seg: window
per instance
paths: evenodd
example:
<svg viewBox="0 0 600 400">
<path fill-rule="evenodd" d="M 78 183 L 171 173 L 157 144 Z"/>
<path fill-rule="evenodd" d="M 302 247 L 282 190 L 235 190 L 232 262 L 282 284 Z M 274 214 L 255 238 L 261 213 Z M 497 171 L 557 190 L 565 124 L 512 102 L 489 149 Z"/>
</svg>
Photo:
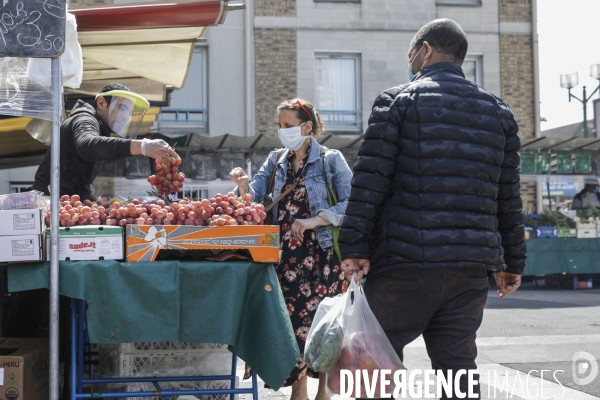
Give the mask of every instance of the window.
<svg viewBox="0 0 600 400">
<path fill-rule="evenodd" d="M 10 193 L 19 193 L 24 192 L 30 190 L 33 184 L 33 182 L 11 182 L 10 185 Z"/>
<path fill-rule="evenodd" d="M 449 5 L 468 6 L 481 6 L 482 4 L 481 0 L 436 0 L 436 4 L 439 5 Z"/>
<path fill-rule="evenodd" d="M 360 54 L 343 53 L 333 54 L 316 54 L 316 106 L 328 131 L 351 132 L 362 131 L 362 115 L 360 83 L 361 79 L 360 68 Z"/>
<path fill-rule="evenodd" d="M 481 55 L 467 55 L 463 63 L 462 68 L 466 78 L 480 86 L 483 86 L 483 64 Z"/>
<path fill-rule="evenodd" d="M 206 128 L 207 124 L 207 117 L 206 100 L 207 98 L 206 49 L 199 47 L 194 50 L 187 78 L 183 89 L 175 90 L 171 95 L 170 107 L 162 108 L 158 121 L 158 125 L 160 130 L 171 128 L 202 128 Z"/>
</svg>

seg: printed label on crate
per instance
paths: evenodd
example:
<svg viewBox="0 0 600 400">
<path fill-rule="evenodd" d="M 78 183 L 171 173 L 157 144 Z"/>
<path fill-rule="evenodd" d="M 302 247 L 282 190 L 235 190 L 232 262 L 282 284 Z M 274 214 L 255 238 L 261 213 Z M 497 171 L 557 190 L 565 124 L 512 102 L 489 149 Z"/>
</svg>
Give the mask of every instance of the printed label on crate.
<svg viewBox="0 0 600 400">
<path fill-rule="evenodd" d="M 129 262 L 154 261 L 160 249 L 181 250 L 227 249 L 248 249 L 256 262 L 279 262 L 279 226 L 245 226 L 223 227 L 173 226 L 128 225 L 127 230 L 127 258 Z"/>
<path fill-rule="evenodd" d="M 13 215 L 13 230 L 18 231 L 35 229 L 36 225 L 36 219 L 34 213 L 24 213 L 22 214 L 17 214 Z"/>
<path fill-rule="evenodd" d="M 33 240 L 29 239 L 24 239 L 20 240 L 11 240 L 12 248 L 12 257 L 20 257 L 33 256 L 35 253 L 35 244 Z"/>
</svg>

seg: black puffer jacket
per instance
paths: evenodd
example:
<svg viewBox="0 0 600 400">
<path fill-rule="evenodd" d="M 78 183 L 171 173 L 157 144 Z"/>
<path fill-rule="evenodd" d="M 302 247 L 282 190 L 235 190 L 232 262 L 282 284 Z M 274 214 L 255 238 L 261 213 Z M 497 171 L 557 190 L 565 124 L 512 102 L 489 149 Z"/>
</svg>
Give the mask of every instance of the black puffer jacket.
<svg viewBox="0 0 600 400">
<path fill-rule="evenodd" d="M 93 107 L 80 99 L 73 108 L 69 117 L 61 124 L 60 131 L 61 148 L 60 153 L 60 183 L 61 195 L 79 195 L 82 199 L 87 199 L 91 192 L 91 185 L 97 174 L 96 162 L 112 160 L 130 155 L 131 140 L 110 137 L 111 130 L 103 123 Z M 51 163 L 51 152 L 50 147 L 36 173 L 33 189 L 49 194 Z"/>
<path fill-rule="evenodd" d="M 411 82 L 385 91 L 376 99 L 354 171 L 351 193 L 339 239 L 343 258 L 367 258 L 371 260 L 372 274 L 399 267 L 435 267 L 486 266 L 489 271 L 505 270 L 512 273 L 522 273 L 526 262 L 522 208 L 519 179 L 520 143 L 517 124 L 508 105 L 500 99 L 465 79 L 461 68 L 453 63 L 439 63 L 423 69 Z"/>
</svg>

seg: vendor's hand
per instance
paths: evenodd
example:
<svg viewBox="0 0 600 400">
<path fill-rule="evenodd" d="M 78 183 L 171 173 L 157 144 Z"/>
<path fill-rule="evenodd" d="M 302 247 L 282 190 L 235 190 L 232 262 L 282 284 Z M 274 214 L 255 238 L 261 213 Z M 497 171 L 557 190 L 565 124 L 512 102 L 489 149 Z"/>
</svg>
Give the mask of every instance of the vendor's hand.
<svg viewBox="0 0 600 400">
<path fill-rule="evenodd" d="M 144 155 L 161 161 L 162 162 L 170 164 L 173 160 L 180 159 L 179 155 L 172 149 L 168 143 L 163 140 L 159 139 L 144 139 L 143 150 Z"/>
<path fill-rule="evenodd" d="M 521 275 L 509 273 L 504 271 L 500 271 L 496 273 L 496 283 L 500 289 L 497 292 L 502 299 L 509 294 L 515 291 L 520 287 L 521 283 Z"/>
<path fill-rule="evenodd" d="M 97 197 L 94 193 L 90 193 L 88 197 L 88 199 L 92 201 L 92 202 L 96 202 L 97 198 Z"/>
<path fill-rule="evenodd" d="M 355 281 L 360 285 L 363 281 L 363 277 L 367 275 L 370 270 L 370 261 L 367 259 L 346 259 L 341 263 L 341 268 L 344 273 L 347 280 L 351 279 L 354 273 L 356 273 Z"/>
<path fill-rule="evenodd" d="M 311 230 L 318 226 L 320 221 L 320 217 L 316 217 L 308 219 L 298 219 L 293 222 L 291 229 L 292 235 L 297 241 L 304 242 L 304 234 L 306 230 Z"/>
<path fill-rule="evenodd" d="M 242 168 L 237 167 L 232 169 L 229 175 L 229 180 L 236 183 L 238 187 L 238 191 L 240 196 L 245 195 L 249 190 L 249 179 L 245 172 Z"/>
</svg>

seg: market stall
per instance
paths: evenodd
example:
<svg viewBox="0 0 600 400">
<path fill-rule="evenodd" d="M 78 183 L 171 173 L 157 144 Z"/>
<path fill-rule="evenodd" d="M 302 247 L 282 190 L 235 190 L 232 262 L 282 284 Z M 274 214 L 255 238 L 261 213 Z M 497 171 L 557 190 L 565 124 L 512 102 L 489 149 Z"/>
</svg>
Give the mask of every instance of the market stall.
<svg viewBox="0 0 600 400">
<path fill-rule="evenodd" d="M 52 135 L 39 136 L 40 126 L 21 132 L 45 144 L 52 143 L 50 197 L 34 192 L 0 197 L 3 250 L 0 262 L 22 263 L 9 266 L 9 290 L 18 292 L 39 288 L 50 288 L 50 356 L 44 359 L 44 347 L 37 342 L 2 340 L 2 347 L 19 344 L 24 352 L 41 349 L 36 362 L 48 365 L 49 386 L 42 373 L 34 392 L 24 393 L 25 382 L 4 381 L 7 396 L 20 394 L 29 399 L 59 399 L 58 344 L 58 292 L 73 298 L 72 317 L 71 398 L 108 398 L 191 394 L 228 395 L 250 393 L 257 397 L 257 373 L 272 387 L 277 389 L 297 361 L 299 353 L 272 264 L 279 261 L 278 227 L 264 226 L 264 207 L 230 195 L 195 201 L 167 196 L 180 190 L 185 179 L 176 162 L 155 164 L 156 175 L 149 176 L 154 201 L 118 198 L 94 201 L 60 193 L 60 150 L 59 129 L 65 76 L 63 47 L 66 41 L 63 22 L 77 17 L 79 38 L 72 22 L 73 54 L 79 53 L 79 63 L 65 64 L 80 70 L 70 92 L 92 95 L 107 81 L 118 80 L 154 102 L 166 102 L 166 87 L 180 88 L 186 80 L 192 49 L 206 26 L 222 24 L 228 12 L 245 6 L 224 1 L 191 1 L 79 10 L 66 17 L 66 1 L 59 1 L 53 9 L 43 2 L 17 3 L 27 15 L 43 14 L 44 29 L 54 29 L 50 48 L 43 43 L 22 43 L 1 53 L 9 79 L 4 80 L 2 89 L 9 97 L 0 113 L 12 116 L 23 130 L 38 119 L 50 122 Z M 142 341 L 155 342 L 222 343 L 233 353 L 230 374 L 213 375 L 92 378 L 84 366 L 90 343 L 125 343 Z M 227 389 L 178 391 L 164 390 L 159 382 L 216 380 L 230 381 Z M 149 382 L 156 388 L 151 391 L 89 393 L 89 386 L 102 383 Z M 235 364 L 238 355 L 253 367 L 252 388 L 235 388 Z M 140 127 L 147 130 L 156 114 L 157 109 L 141 121 Z M 13 57 L 54 57 L 51 62 L 22 59 Z M 33 64 L 42 74 L 31 74 Z M 181 255 L 192 260 L 175 261 Z M 12 1 L 2 9 L 16 7 Z M 39 81 L 45 74 L 48 82 Z"/>
<path fill-rule="evenodd" d="M 144 263 L 127 263 L 108 260 L 98 261 L 60 262 L 60 293 L 77 300 L 73 314 L 87 302 L 87 328 L 91 342 L 106 344 L 137 342 L 158 342 L 177 341 L 195 343 L 227 343 L 231 352 L 246 361 L 270 387 L 277 389 L 297 362 L 299 352 L 274 269 L 268 264 L 238 261 L 228 262 L 192 261 L 160 261 Z M 48 287 L 48 263 L 11 265 L 8 270 L 9 291 L 17 291 Z M 81 361 L 72 364 L 72 399 L 89 398 L 89 394 L 82 393 L 80 386 L 107 382 L 111 380 L 83 378 Z M 251 389 L 220 390 L 221 394 L 257 393 L 256 380 Z M 73 343 L 74 354 L 82 354 L 82 339 Z M 136 382 L 136 377 L 123 377 L 122 382 Z M 165 377 L 162 381 L 176 380 L 176 377 Z M 105 394 L 96 393 L 94 398 L 102 398 Z M 77 322 L 72 329 L 82 327 Z M 172 395 L 166 390 L 162 396 Z M 83 321 L 81 312 L 77 321 Z"/>
</svg>

